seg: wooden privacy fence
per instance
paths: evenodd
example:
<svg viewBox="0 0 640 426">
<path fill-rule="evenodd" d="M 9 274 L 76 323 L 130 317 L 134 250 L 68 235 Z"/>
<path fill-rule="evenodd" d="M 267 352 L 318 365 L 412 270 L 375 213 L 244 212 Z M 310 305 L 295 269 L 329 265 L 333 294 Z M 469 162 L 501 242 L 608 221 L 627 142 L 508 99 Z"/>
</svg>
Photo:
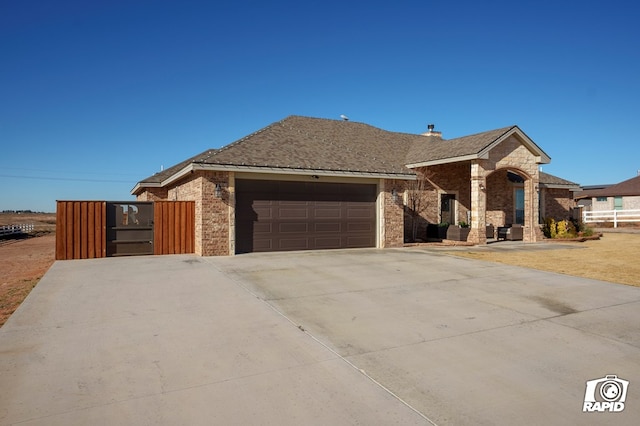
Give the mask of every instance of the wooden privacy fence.
<svg viewBox="0 0 640 426">
<path fill-rule="evenodd" d="M 125 202 L 90 201 L 58 201 L 56 223 L 56 260 L 100 258 L 102 257 L 141 254 L 174 254 L 193 253 L 195 248 L 195 203 L 191 201 Z M 150 207 L 153 213 L 147 217 L 146 213 Z"/>
<path fill-rule="evenodd" d="M 154 204 L 154 254 L 174 254 L 193 253 L 195 248 L 195 202 L 181 201 L 156 201 Z"/>
<path fill-rule="evenodd" d="M 58 201 L 56 215 L 56 260 L 74 259 L 101 258 L 106 256 L 106 201 Z"/>
</svg>

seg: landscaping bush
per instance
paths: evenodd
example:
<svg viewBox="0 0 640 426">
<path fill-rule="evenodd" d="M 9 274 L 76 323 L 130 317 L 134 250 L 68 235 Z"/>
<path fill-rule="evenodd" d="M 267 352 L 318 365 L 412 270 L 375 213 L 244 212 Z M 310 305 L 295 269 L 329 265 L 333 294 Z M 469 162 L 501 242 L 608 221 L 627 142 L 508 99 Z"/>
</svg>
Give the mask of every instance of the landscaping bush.
<svg viewBox="0 0 640 426">
<path fill-rule="evenodd" d="M 546 218 L 542 227 L 543 234 L 546 238 L 557 239 L 562 239 L 575 238 L 583 236 L 592 236 L 594 233 L 593 229 L 586 226 L 585 224 L 578 220 L 573 219 L 567 220 L 559 220 L 557 221 L 553 218 Z"/>
</svg>

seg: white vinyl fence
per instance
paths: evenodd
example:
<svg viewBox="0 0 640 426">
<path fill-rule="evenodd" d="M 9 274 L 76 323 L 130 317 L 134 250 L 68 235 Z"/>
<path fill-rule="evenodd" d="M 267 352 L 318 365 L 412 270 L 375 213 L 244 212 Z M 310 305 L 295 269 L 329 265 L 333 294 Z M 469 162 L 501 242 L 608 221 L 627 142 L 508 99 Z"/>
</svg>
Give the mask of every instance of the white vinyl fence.
<svg viewBox="0 0 640 426">
<path fill-rule="evenodd" d="M 583 221 L 586 223 L 594 223 L 613 222 L 615 229 L 619 222 L 640 222 L 640 210 L 608 210 L 604 211 L 583 211 Z"/>
<path fill-rule="evenodd" d="M 35 229 L 33 224 L 21 224 L 19 225 L 14 225 L 0 226 L 0 237 L 17 234 L 23 234 L 31 232 Z"/>
</svg>

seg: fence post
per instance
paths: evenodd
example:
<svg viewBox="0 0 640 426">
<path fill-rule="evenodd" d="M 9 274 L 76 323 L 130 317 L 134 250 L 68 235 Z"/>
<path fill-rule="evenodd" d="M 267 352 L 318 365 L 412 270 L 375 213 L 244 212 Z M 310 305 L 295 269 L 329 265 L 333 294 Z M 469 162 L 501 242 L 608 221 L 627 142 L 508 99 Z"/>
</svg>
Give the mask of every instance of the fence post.
<svg viewBox="0 0 640 426">
<path fill-rule="evenodd" d="M 617 228 L 617 212 L 615 209 L 613 213 L 614 228 Z"/>
</svg>

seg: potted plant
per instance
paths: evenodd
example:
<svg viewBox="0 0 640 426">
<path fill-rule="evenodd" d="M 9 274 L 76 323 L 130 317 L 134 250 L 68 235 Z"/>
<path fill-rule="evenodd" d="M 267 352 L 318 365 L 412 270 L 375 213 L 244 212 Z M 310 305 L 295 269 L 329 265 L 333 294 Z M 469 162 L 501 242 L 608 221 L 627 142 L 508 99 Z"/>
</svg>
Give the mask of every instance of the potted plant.
<svg viewBox="0 0 640 426">
<path fill-rule="evenodd" d="M 447 235 L 449 226 L 449 222 L 443 222 L 438 224 L 438 238 L 442 240 L 443 239 L 447 239 Z"/>
<path fill-rule="evenodd" d="M 450 226 L 448 228 L 446 236 L 446 239 L 450 240 L 459 241 L 466 241 L 468 237 L 470 230 L 470 225 L 464 221 L 460 221 L 458 225 Z"/>
</svg>

